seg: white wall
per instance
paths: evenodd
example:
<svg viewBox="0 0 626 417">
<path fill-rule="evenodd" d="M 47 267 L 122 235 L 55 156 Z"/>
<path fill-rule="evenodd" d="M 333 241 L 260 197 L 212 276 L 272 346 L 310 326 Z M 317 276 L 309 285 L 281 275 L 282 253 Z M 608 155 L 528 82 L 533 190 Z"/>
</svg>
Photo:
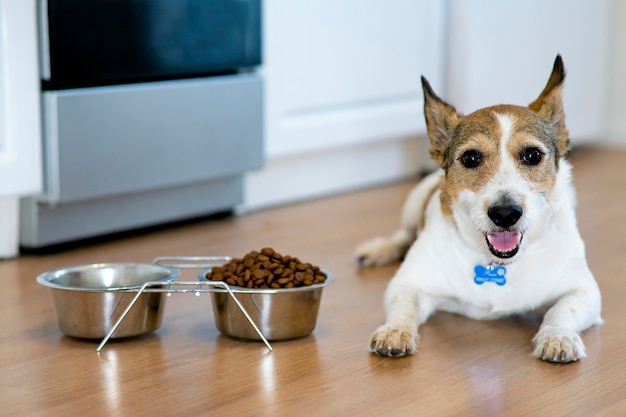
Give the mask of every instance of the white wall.
<svg viewBox="0 0 626 417">
<path fill-rule="evenodd" d="M 612 18 L 611 22 L 612 34 L 609 45 L 611 61 L 609 79 L 609 95 L 608 99 L 609 105 L 609 121 L 608 125 L 610 132 L 608 138 L 611 143 L 626 146 L 626 2 L 622 0 L 613 0 L 612 5 Z"/>
<path fill-rule="evenodd" d="M 612 0 L 535 0 L 513 1 L 487 0 L 450 0 L 448 27 L 447 70 L 448 99 L 459 111 L 468 113 L 484 106 L 502 103 L 527 105 L 539 95 L 548 80 L 556 54 L 562 54 L 567 74 L 563 98 L 567 123 L 573 143 L 598 142 L 607 136 L 611 25 L 610 27 Z"/>
</svg>

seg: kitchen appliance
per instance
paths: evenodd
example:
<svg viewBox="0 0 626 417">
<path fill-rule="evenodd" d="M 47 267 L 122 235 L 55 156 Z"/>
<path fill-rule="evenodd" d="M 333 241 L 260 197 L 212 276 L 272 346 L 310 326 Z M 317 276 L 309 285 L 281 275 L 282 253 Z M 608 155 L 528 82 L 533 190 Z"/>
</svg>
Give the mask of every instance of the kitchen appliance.
<svg viewBox="0 0 626 417">
<path fill-rule="evenodd" d="M 263 81 L 257 69 L 261 62 L 261 0 L 39 0 L 39 17 L 44 167 L 44 194 L 21 200 L 20 245 L 24 248 L 38 249 L 82 239 L 232 210 L 243 198 L 243 175 L 245 171 L 260 167 L 263 161 Z"/>
</svg>

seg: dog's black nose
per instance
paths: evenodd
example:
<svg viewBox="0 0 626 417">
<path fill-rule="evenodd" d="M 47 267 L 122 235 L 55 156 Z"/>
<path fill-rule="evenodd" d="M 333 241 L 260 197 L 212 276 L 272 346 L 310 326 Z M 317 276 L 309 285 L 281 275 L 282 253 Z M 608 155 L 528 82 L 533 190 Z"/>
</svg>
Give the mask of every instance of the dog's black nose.
<svg viewBox="0 0 626 417">
<path fill-rule="evenodd" d="M 506 228 L 512 226 L 519 220 L 523 213 L 522 206 L 515 204 L 510 204 L 508 205 L 493 205 L 489 207 L 487 213 L 489 217 L 493 222 L 497 226 Z"/>
</svg>

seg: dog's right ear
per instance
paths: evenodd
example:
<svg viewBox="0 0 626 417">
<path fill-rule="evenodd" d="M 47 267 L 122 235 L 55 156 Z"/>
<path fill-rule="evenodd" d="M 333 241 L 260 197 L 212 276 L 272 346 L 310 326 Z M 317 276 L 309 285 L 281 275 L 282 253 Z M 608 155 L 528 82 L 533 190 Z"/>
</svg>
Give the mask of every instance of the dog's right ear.
<svg viewBox="0 0 626 417">
<path fill-rule="evenodd" d="M 430 140 L 431 144 L 429 151 L 432 157 L 440 166 L 444 166 L 446 152 L 451 138 L 452 132 L 464 116 L 457 112 L 455 108 L 442 100 L 435 94 L 426 78 L 422 76 L 421 78 L 424 95 L 424 110 L 428 136 Z"/>
<path fill-rule="evenodd" d="M 562 96 L 563 87 L 566 73 L 561 55 L 557 55 L 554 64 L 553 69 L 547 84 L 537 99 L 528 106 L 532 110 L 541 116 L 548 124 L 554 136 L 559 155 L 565 155 L 570 148 L 569 132 L 565 124 L 565 116 L 563 107 Z"/>
</svg>

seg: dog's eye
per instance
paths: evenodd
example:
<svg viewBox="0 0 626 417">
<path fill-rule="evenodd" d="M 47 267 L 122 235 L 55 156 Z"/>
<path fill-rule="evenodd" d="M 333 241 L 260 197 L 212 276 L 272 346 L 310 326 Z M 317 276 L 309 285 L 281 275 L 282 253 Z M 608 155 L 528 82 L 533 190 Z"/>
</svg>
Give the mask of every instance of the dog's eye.
<svg viewBox="0 0 626 417">
<path fill-rule="evenodd" d="M 543 153 L 539 148 L 535 147 L 528 147 L 521 152 L 521 162 L 525 165 L 533 166 L 534 165 L 538 165 L 541 161 L 543 157 Z"/>
<path fill-rule="evenodd" d="M 479 151 L 473 150 L 468 150 L 463 153 L 460 158 L 459 158 L 464 167 L 469 169 L 478 167 L 482 163 L 483 155 Z"/>
</svg>

